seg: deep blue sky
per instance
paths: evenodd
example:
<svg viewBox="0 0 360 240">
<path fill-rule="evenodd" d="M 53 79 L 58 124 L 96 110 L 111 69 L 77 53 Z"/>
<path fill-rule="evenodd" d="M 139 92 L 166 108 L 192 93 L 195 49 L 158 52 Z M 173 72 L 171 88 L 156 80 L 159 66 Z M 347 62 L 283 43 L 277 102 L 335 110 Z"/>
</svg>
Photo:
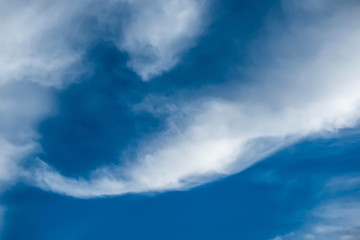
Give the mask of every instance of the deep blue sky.
<svg viewBox="0 0 360 240">
<path fill-rule="evenodd" d="M 311 226 L 335 226 L 325 215 L 315 215 L 327 204 L 339 201 L 344 202 L 358 203 L 360 198 L 360 132 L 355 123 L 349 128 L 336 127 L 298 137 L 296 143 L 283 147 L 241 172 L 186 190 L 131 194 L 82 199 L 42 190 L 23 180 L 13 184 L 0 196 L 1 205 L 6 207 L 0 237 L 4 240 L 57 240 L 128 239 L 185 240 L 214 239 L 275 240 L 302 239 L 305 233 L 316 235 Z M 228 87 L 251 83 L 247 70 L 257 64 L 269 65 L 278 63 L 278 59 L 268 62 L 271 50 L 258 50 L 268 47 L 261 43 L 270 37 L 273 42 L 283 28 L 292 29 L 291 14 L 297 19 L 304 17 L 311 23 L 328 12 L 316 10 L 305 16 L 302 12 L 285 12 L 283 1 L 271 1 L 230 0 L 226 1 L 212 1 L 207 13 L 208 23 L 191 47 L 182 53 L 180 61 L 170 70 L 145 82 L 127 64 L 131 56 L 103 35 L 109 34 L 106 28 L 99 31 L 99 23 L 90 17 L 80 25 L 78 35 L 96 33 L 86 47 L 80 62 L 92 70 L 88 73 L 80 74 L 71 83 L 59 88 L 47 88 L 54 102 L 53 111 L 36 124 L 34 128 L 38 135 L 37 141 L 42 148 L 27 156 L 26 167 L 39 158 L 67 177 L 90 179 L 91 171 L 100 167 L 112 165 L 126 166 L 123 156 L 131 160 L 137 153 L 139 145 L 167 129 L 167 120 L 171 112 L 163 112 L 157 115 L 144 111 L 136 111 L 134 107 L 153 97 L 156 105 L 171 104 L 181 106 L 203 99 L 219 98 L 231 101 L 243 97 L 236 88 Z M 359 225 L 346 222 L 342 225 L 353 227 L 352 238 L 360 237 Z M 333 182 L 337 179 L 344 180 L 344 189 Z M 340 232 L 330 232 L 328 236 L 338 237 Z M 312 45 L 304 55 L 312 55 Z M 265 97 L 259 94 L 248 99 Z M 270 95 L 272 88 L 265 88 Z M 74 39 L 67 39 L 75 45 Z M 297 47 L 295 41 L 289 44 Z M 277 111 L 278 104 L 273 110 Z"/>
<path fill-rule="evenodd" d="M 24 186 L 18 186 L 3 197 L 1 201 L 10 207 L 9 216 L 5 225 L 4 239 L 138 239 L 260 239 L 269 239 L 277 235 L 295 230 L 306 222 L 308 211 L 324 200 L 349 195 L 359 195 L 358 190 L 342 193 L 333 193 L 323 190 L 324 184 L 333 177 L 360 173 L 360 153 L 359 134 L 349 135 L 341 136 L 323 140 L 308 140 L 280 152 L 239 174 L 187 191 L 152 194 L 129 195 L 117 197 L 81 200 L 60 196 Z"/>
</svg>

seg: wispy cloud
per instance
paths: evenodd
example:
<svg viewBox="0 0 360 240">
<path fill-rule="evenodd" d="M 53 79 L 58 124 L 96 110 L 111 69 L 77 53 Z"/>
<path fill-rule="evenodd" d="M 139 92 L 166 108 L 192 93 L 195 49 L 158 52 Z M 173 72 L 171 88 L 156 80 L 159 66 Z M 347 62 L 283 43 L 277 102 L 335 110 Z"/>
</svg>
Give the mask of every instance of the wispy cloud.
<svg viewBox="0 0 360 240">
<path fill-rule="evenodd" d="M 342 8 L 329 8 L 330 14 L 321 14 L 316 22 L 303 20 L 312 15 L 305 7 L 300 9 L 292 6 L 307 17 L 297 18 L 289 17 L 289 28 L 279 27 L 275 34 L 271 33 L 265 39 L 261 39 L 255 47 L 261 46 L 262 52 L 253 52 L 262 56 L 267 52 L 267 57 L 256 62 L 247 72 L 250 84 L 236 85 L 238 96 L 228 100 L 221 99 L 201 100 L 196 104 L 184 107 L 185 111 L 169 118 L 169 129 L 152 141 L 145 142 L 138 152 L 138 156 L 125 166 L 114 166 L 97 169 L 89 180 L 63 177 L 60 173 L 43 163 L 35 171 L 30 173 L 32 184 L 47 190 L 77 197 L 90 197 L 121 194 L 133 192 L 161 191 L 186 188 L 206 182 L 215 177 L 232 174 L 243 170 L 277 150 L 310 135 L 327 133 L 355 125 L 359 119 L 360 87 L 360 72 L 358 65 L 360 58 L 360 35 L 358 18 L 359 6 L 342 6 Z M 182 116 L 182 121 L 178 121 L 178 115 Z"/>
<path fill-rule="evenodd" d="M 19 175 L 21 171 L 19 167 L 21 161 L 31 153 L 40 149 L 36 142 L 39 137 L 35 130 L 36 124 L 46 116 L 52 112 L 53 99 L 47 89 L 30 82 L 15 82 L 1 85 L 0 90 L 0 170 L 0 188 L 2 189 L 3 185 L 16 179 Z"/>
<path fill-rule="evenodd" d="M 358 195 L 352 194 L 356 196 L 347 196 L 339 198 L 335 198 L 322 203 L 313 210 L 311 212 L 306 219 L 307 219 L 303 227 L 293 232 L 283 235 L 276 236 L 273 240 L 305 240 L 309 239 L 324 240 L 332 239 L 341 240 L 354 240 L 360 238 L 360 200 Z M 355 194 L 360 188 L 360 183 L 354 179 L 359 177 L 349 176 L 345 176 L 331 180 L 326 186 L 325 189 L 332 192 L 337 191 L 355 191 Z M 342 189 L 338 188 L 336 191 L 333 187 L 341 183 L 342 183 L 346 186 Z M 347 186 L 351 181 L 351 189 L 347 188 Z"/>
<path fill-rule="evenodd" d="M 54 107 L 53 100 L 49 88 L 63 88 L 75 81 L 79 75 L 91 71 L 83 62 L 83 56 L 92 40 L 96 38 L 95 34 L 91 34 L 91 30 L 85 31 L 82 27 L 85 20 L 90 17 L 97 19 L 98 26 L 92 26 L 104 34 L 104 39 L 113 41 L 118 46 L 120 51 L 127 51 L 130 56 L 129 66 L 145 79 L 158 75 L 174 66 L 183 52 L 192 44 L 195 37 L 199 34 L 202 22 L 203 1 L 162 1 L 158 0 L 150 1 L 89 1 L 85 0 L 75 1 L 49 1 L 38 0 L 27 2 L 15 0 L 10 2 L 0 1 L 0 108 L 0 181 L 8 181 L 18 177 L 19 165 L 26 156 L 40 148 L 37 143 L 38 136 L 35 130 L 38 123 L 43 119 L 48 116 Z M 117 21 L 109 21 L 116 17 Z M 148 61 L 144 59 L 153 59 Z"/>
<path fill-rule="evenodd" d="M 58 86 L 72 81 L 81 73 L 88 71 L 82 63 L 82 58 L 87 46 L 95 36 L 84 32 L 81 28 L 84 21 L 88 16 L 97 19 L 98 27 L 101 32 L 108 32 L 103 36 L 118 46 L 119 50 L 128 52 L 130 59 L 128 65 L 146 81 L 169 70 L 179 61 L 181 54 L 194 44 L 195 38 L 199 36 L 204 26 L 204 14 L 206 5 L 204 0 L 188 1 L 173 0 L 169 1 L 156 0 L 150 1 L 132 0 L 112 1 L 85 0 L 75 1 L 55 1 L 49 2 L 38 0 L 26 3 L 17 0 L 10 2 L 0 2 L 1 21 L 0 26 L 1 35 L 0 42 L 0 65 L 0 83 L 18 80 L 32 81 L 51 86 Z"/>
<path fill-rule="evenodd" d="M 313 220 L 305 225 L 302 229 L 282 236 L 277 236 L 272 240 L 305 240 L 309 239 L 324 240 L 334 239 L 345 240 L 355 240 L 359 238 L 360 234 L 360 212 L 359 199 L 340 199 L 321 205 L 320 207 L 313 211 L 312 216 Z"/>
<path fill-rule="evenodd" d="M 37 0 L 26 3 L 22 1 L 0 2 L 0 116 L 0 184 L 2 185 L 12 181 L 18 177 L 20 173 L 19 164 L 31 153 L 40 149 L 37 143 L 38 135 L 35 129 L 38 123 L 52 112 L 53 104 L 53 99 L 50 93 L 49 87 L 60 87 L 75 79 L 76 72 L 82 71 L 80 66 L 80 53 L 68 46 L 65 41 L 71 34 L 71 30 L 66 30 L 74 16 L 74 7 L 67 8 L 65 4 L 70 4 L 70 0 L 62 5 L 57 2 L 50 3 L 45 1 Z"/>
<path fill-rule="evenodd" d="M 120 49 L 128 52 L 130 56 L 130 60 L 127 65 L 141 76 L 144 81 L 168 71 L 178 63 L 181 55 L 195 43 L 195 40 L 203 30 L 205 23 L 205 19 L 206 1 L 202 0 L 162 0 L 146 1 L 136 0 L 134 1 L 128 1 L 130 5 L 130 16 L 123 24 L 123 29 L 122 34 L 116 44 Z"/>
<path fill-rule="evenodd" d="M 74 37 L 74 30 L 76 33 L 76 16 L 80 8 L 81 3 L 77 4 L 71 1 L 58 1 L 48 2 L 40 0 L 25 3 L 22 1 L 0 2 L 0 9 L 1 18 L 0 29 L 1 33 L 0 44 L 0 62 L 1 66 L 0 73 L 0 83 L 19 81 L 31 81 L 50 86 L 58 86 L 65 82 L 70 82 L 74 79 L 76 71 L 83 71 L 80 64 L 81 56 L 81 52 L 72 48 L 67 41 Z"/>
</svg>

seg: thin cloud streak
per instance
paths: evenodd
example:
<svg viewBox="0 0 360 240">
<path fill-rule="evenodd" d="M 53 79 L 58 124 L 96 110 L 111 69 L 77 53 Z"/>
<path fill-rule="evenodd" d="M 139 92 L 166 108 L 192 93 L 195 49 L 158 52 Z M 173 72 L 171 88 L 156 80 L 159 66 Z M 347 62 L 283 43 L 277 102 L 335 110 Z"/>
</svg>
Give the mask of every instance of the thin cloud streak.
<svg viewBox="0 0 360 240">
<path fill-rule="evenodd" d="M 309 214 L 308 221 L 299 229 L 293 232 L 283 235 L 277 236 L 271 240 L 303 240 L 307 239 L 324 240 L 332 239 L 349 240 L 355 240 L 359 238 L 360 234 L 360 201 L 358 194 L 353 194 L 353 196 L 346 196 L 344 197 L 331 199 L 320 204 Z M 360 186 L 359 181 L 358 183 L 359 176 L 344 176 L 330 180 L 325 186 L 325 190 L 333 193 L 347 191 L 354 191 L 358 193 Z M 345 189 L 341 189 L 336 187 L 341 184 L 345 184 Z M 346 187 L 350 182 L 351 188 L 346 188 Z"/>
<path fill-rule="evenodd" d="M 347 240 L 356 240 L 360 235 L 360 208 L 358 199 L 342 199 L 331 201 L 320 206 L 311 213 L 311 216 L 316 219 L 312 222 L 308 223 L 300 230 L 284 235 L 275 237 L 271 240 L 305 240 L 309 239 L 324 240 L 332 239 Z"/>
</svg>

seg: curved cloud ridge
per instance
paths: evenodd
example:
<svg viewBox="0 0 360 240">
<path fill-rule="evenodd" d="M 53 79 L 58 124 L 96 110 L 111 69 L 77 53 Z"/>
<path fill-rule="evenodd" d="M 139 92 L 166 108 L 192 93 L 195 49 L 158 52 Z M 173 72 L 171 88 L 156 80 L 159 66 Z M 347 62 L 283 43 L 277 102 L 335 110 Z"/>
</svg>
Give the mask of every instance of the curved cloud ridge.
<svg viewBox="0 0 360 240">
<path fill-rule="evenodd" d="M 208 182 L 212 179 L 240 172 L 278 150 L 311 135 L 320 135 L 333 132 L 339 129 L 356 126 L 360 115 L 360 70 L 358 66 L 360 59 L 360 33 L 352 19 L 354 11 L 340 14 L 311 27 L 293 19 L 294 27 L 266 43 L 269 47 L 270 59 L 276 59 L 275 63 L 256 65 L 246 74 L 252 80 L 250 84 L 237 85 L 238 97 L 231 100 L 217 99 L 203 99 L 195 109 L 191 109 L 187 123 L 182 125 L 169 124 L 169 129 L 147 145 L 145 150 L 139 149 L 137 158 L 128 166 L 105 167 L 94 171 L 89 179 L 78 179 L 65 177 L 44 163 L 32 175 L 33 184 L 47 190 L 76 197 L 84 198 L 132 193 L 185 189 Z M 316 46 L 316 52 L 306 55 L 302 51 L 307 48 Z M 300 50 L 292 48 L 293 44 L 298 43 L 300 34 L 303 42 L 297 46 Z M 341 34 L 335 31 L 336 26 L 343 26 Z M 287 47 L 291 48 L 290 54 L 281 50 Z"/>
<path fill-rule="evenodd" d="M 91 173 L 89 178 L 68 178 L 41 160 L 36 168 L 23 170 L 21 174 L 30 183 L 43 189 L 71 196 L 85 198 L 121 194 L 185 189 L 208 182 L 216 178 L 240 172 L 282 148 L 311 135 L 322 134 L 353 126 L 358 122 L 360 98 L 360 38 L 358 8 L 336 10 L 313 26 L 296 19 L 290 19 L 291 23 L 289 29 L 280 29 L 282 34 L 258 41 L 262 48 L 269 53 L 269 58 L 248 68 L 246 75 L 250 83 L 227 87 L 237 90 L 238 96 L 227 99 L 200 99 L 197 104 L 184 105 L 181 113 L 188 117 L 184 123 L 178 123 L 176 114 L 169 117 L 169 129 L 138 149 L 136 158 L 125 166 L 110 166 L 97 169 Z M 0 162 L 4 169 L 17 169 L 21 159 L 35 148 L 37 136 L 34 125 L 50 113 L 52 106 L 47 87 L 61 86 L 72 66 L 80 64 L 84 49 L 73 49 L 60 40 L 60 45 L 48 34 L 51 29 L 59 30 L 57 37 L 73 35 L 67 29 L 82 8 L 91 9 L 90 1 L 68 2 L 73 7 L 71 12 L 62 7 L 54 13 L 51 6 L 46 5 L 53 16 L 48 22 L 44 16 L 37 18 L 37 13 L 43 9 L 42 1 L 35 1 L 24 13 L 20 11 L 21 18 L 14 18 L 10 15 L 4 16 L 13 29 L 0 24 L 1 29 L 7 34 L 0 39 L 0 44 L 9 48 L 1 48 L 0 62 L 3 67 L 0 71 L 0 85 L 16 89 L 16 94 L 29 97 L 32 101 L 18 101 L 11 96 L 0 92 L 0 114 L 5 117 L 0 118 L 0 132 L 4 139 L 0 139 Z M 112 34 L 111 39 L 120 50 L 129 53 L 128 66 L 146 81 L 172 69 L 180 60 L 181 55 L 191 47 L 202 32 L 205 21 L 205 1 L 165 1 L 161 0 L 147 1 L 108 1 L 106 7 L 110 8 L 119 2 L 129 7 L 129 16 L 123 23 L 120 34 Z M 11 31 L 30 19 L 35 19 L 39 28 L 24 29 L 20 36 Z M 19 126 L 26 128 L 26 136 L 13 136 L 7 129 L 15 129 Z M 17 90 L 14 81 L 32 82 L 23 90 Z M 60 46 L 58 51 L 48 54 L 43 48 L 42 42 L 49 43 L 45 49 Z M 33 105 L 40 106 L 38 111 L 27 112 Z M 0 179 L 11 179 L 4 170 Z M 64 14 L 67 20 L 63 22 L 57 17 Z M 322 0 L 318 8 L 328 7 Z M 70 81 L 79 73 L 74 72 Z M 111 33 L 120 33 L 112 28 Z M 97 13 L 95 17 L 100 18 L 101 13 Z M 50 102 L 41 105 L 36 102 Z"/>
</svg>

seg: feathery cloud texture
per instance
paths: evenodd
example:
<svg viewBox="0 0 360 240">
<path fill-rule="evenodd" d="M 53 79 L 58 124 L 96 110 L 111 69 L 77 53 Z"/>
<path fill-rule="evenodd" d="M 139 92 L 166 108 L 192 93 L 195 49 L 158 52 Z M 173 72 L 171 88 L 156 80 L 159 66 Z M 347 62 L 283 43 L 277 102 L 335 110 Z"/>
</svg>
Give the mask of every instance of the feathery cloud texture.
<svg viewBox="0 0 360 240">
<path fill-rule="evenodd" d="M 243 170 L 272 153 L 307 136 L 329 133 L 338 129 L 355 126 L 359 118 L 360 90 L 360 71 L 357 64 L 360 60 L 360 32 L 358 28 L 359 22 L 356 17 L 360 8 L 348 6 L 340 9 L 329 8 L 330 14 L 324 14 L 315 25 L 296 17 L 289 17 L 289 27 L 280 29 L 276 35 L 269 35 L 267 39 L 258 40 L 262 48 L 268 55 L 266 61 L 262 60 L 250 67 L 247 73 L 250 84 L 238 84 L 238 97 L 228 100 L 221 99 L 199 100 L 199 104 L 184 107 L 184 112 L 180 114 L 187 116 L 184 122 L 178 123 L 176 114 L 169 118 L 169 129 L 138 150 L 138 156 L 128 166 L 112 166 L 100 168 L 93 172 L 90 179 L 74 178 L 67 178 L 43 162 L 36 171 L 32 172 L 33 184 L 46 190 L 82 198 L 130 193 L 179 189 L 185 189 L 208 181 L 216 177 L 232 174 Z M 305 8 L 301 8 L 302 14 L 312 15 Z M 287 4 L 286 9 L 293 11 L 295 7 Z"/>
<path fill-rule="evenodd" d="M 92 40 L 96 39 L 96 35 L 83 29 L 83 24 L 89 16 L 97 20 L 100 25 L 97 30 L 101 32 L 110 27 L 110 36 L 103 37 L 115 42 L 121 51 L 128 51 L 130 56 L 129 66 L 146 80 L 172 68 L 178 60 L 180 55 L 190 46 L 193 39 L 199 34 L 204 4 L 200 1 L 109 1 L 105 2 L 96 0 L 90 1 L 85 0 L 77 1 L 51 1 L 37 0 L 29 2 L 17 0 L 9 2 L 0 1 L 0 66 L 0 117 L 0 180 L 6 182 L 18 177 L 20 171 L 18 168 L 24 158 L 40 149 L 37 143 L 38 135 L 35 130 L 40 121 L 47 117 L 55 106 L 50 95 L 51 88 L 64 88 L 69 84 L 75 82 L 80 75 L 85 73 L 90 74 L 91 70 L 84 61 L 83 57 Z M 109 21 L 125 11 L 129 11 L 130 18 L 121 25 L 119 22 Z M 156 61 L 143 62 L 147 58 L 155 58 Z M 145 28 L 148 32 L 140 31 Z M 97 9 L 105 9 L 103 12 Z"/>
<path fill-rule="evenodd" d="M 290 233 L 273 238 L 272 240 L 304 240 L 308 239 L 325 240 L 329 239 L 352 240 L 358 239 L 360 235 L 360 203 L 358 195 L 353 196 L 347 196 L 328 200 L 322 203 L 311 212 L 307 218 L 309 220 L 300 229 Z M 359 190 L 360 187 L 359 176 L 343 176 L 332 180 L 326 185 L 325 189 L 328 191 L 346 191 Z M 338 185 L 343 185 L 344 187 L 340 189 Z"/>
<path fill-rule="evenodd" d="M 203 30 L 205 19 L 206 2 L 203 0 L 188 0 L 182 1 L 176 0 L 168 1 L 164 0 L 146 1 L 137 1 L 131 1 L 130 8 L 130 16 L 128 20 L 123 23 L 123 29 L 122 36 L 117 44 L 119 48 L 128 52 L 130 56 L 130 60 L 127 65 L 141 76 L 144 81 L 168 71 L 178 63 L 181 54 L 193 45 L 195 40 Z"/>
</svg>

